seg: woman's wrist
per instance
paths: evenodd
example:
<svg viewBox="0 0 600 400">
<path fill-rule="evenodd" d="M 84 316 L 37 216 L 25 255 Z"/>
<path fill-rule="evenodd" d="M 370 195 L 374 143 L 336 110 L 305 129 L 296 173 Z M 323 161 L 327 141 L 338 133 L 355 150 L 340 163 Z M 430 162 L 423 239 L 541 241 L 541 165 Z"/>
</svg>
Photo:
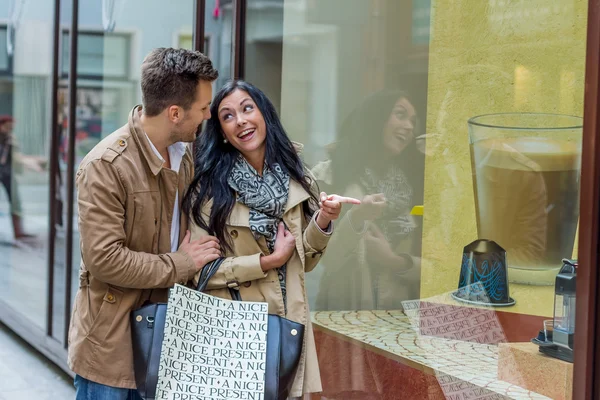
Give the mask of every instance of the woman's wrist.
<svg viewBox="0 0 600 400">
<path fill-rule="evenodd" d="M 264 255 L 260 257 L 260 265 L 262 270 L 266 272 L 267 271 L 278 267 L 281 266 L 279 256 L 275 253 L 273 253 L 269 255 Z"/>
<path fill-rule="evenodd" d="M 322 231 L 327 231 L 331 222 L 331 220 L 330 220 L 325 217 L 323 217 L 322 213 L 319 211 L 317 211 L 316 222 L 319 227 Z"/>
</svg>

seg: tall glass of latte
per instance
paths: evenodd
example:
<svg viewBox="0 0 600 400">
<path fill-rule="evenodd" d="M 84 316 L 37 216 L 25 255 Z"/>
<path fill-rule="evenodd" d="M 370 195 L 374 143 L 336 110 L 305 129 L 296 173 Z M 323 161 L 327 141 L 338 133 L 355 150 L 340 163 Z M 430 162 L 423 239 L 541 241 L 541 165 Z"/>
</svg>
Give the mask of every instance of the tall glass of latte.
<svg viewBox="0 0 600 400">
<path fill-rule="evenodd" d="M 569 258 L 572 254 L 579 214 L 579 192 L 581 157 L 582 121 L 580 117 L 550 114 L 514 113 L 479 115 L 468 121 L 477 225 L 479 239 L 493 240 L 506 250 L 510 281 L 536 285 L 552 285 L 564 258 Z"/>
</svg>

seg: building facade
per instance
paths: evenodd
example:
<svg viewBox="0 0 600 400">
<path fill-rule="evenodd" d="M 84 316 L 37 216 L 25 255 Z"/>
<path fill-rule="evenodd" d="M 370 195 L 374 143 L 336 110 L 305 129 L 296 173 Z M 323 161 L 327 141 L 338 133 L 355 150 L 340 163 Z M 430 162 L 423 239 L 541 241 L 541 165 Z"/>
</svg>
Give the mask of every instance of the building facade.
<svg viewBox="0 0 600 400">
<path fill-rule="evenodd" d="M 179 47 L 200 49 L 211 58 L 221 74 L 213 87 L 216 91 L 230 78 L 244 78 L 261 88 L 274 103 L 290 138 L 304 144 L 303 158 L 325 191 L 359 197 L 369 202 L 381 195 L 386 206 L 363 207 L 358 213 L 362 229 L 344 212 L 322 264 L 306 278 L 324 389 L 314 399 L 442 399 L 447 398 L 590 399 L 600 395 L 599 309 L 597 261 L 599 224 L 598 62 L 600 51 L 600 3 L 596 0 L 193 0 L 0 0 L 0 136 L 0 146 L 10 135 L 13 154 L 0 173 L 0 320 L 65 370 L 68 322 L 79 279 L 80 257 L 74 172 L 81 159 L 94 145 L 124 123 L 131 108 L 141 102 L 139 67 L 145 55 L 155 47 Z M 564 259 L 578 259 L 576 317 L 574 364 L 543 355 L 531 341 L 555 319 L 565 321 L 564 309 L 555 305 L 556 277 Z"/>
</svg>

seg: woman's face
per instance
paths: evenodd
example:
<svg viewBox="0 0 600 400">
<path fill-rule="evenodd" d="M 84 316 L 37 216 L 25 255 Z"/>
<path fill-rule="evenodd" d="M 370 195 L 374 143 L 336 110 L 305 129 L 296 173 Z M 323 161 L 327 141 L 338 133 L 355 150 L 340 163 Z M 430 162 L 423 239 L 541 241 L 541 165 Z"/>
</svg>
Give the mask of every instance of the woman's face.
<svg viewBox="0 0 600 400">
<path fill-rule="evenodd" d="M 256 153 L 264 152 L 266 144 L 266 126 L 263 115 L 250 95 L 246 92 L 242 90 L 237 89 L 222 100 L 218 109 L 218 117 L 225 139 L 243 155 L 247 158 Z"/>
<path fill-rule="evenodd" d="M 400 98 L 395 104 L 384 128 L 384 134 L 383 143 L 386 150 L 393 155 L 399 155 L 414 139 L 414 131 L 416 119 L 416 112 L 412 104 L 405 98 Z"/>
</svg>

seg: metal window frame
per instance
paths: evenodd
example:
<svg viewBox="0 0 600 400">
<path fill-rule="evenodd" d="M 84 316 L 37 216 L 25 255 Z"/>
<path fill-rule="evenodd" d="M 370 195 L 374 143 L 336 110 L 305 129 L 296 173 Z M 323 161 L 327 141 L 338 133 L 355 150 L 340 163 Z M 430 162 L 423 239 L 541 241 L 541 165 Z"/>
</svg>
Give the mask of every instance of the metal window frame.
<svg viewBox="0 0 600 400">
<path fill-rule="evenodd" d="M 600 223 L 600 114 L 598 109 L 600 105 L 600 0 L 589 0 L 588 11 L 584 113 L 582 164 L 581 169 L 580 202 L 579 260 L 576 299 L 577 297 L 573 382 L 573 399 L 600 399 L 600 276 L 598 272 L 600 245 L 599 241 Z"/>
<path fill-rule="evenodd" d="M 234 38 L 232 48 L 232 63 L 233 67 L 232 76 L 233 79 L 244 79 L 245 75 L 245 62 L 246 28 L 247 0 L 234 0 L 233 16 L 234 24 L 232 24 L 232 30 L 233 28 L 232 37 Z"/>
<path fill-rule="evenodd" d="M 196 0 L 194 4 L 194 17 L 193 24 L 194 28 L 193 37 L 193 48 L 197 51 L 204 52 L 205 30 L 206 6 L 206 0 Z"/>
</svg>

